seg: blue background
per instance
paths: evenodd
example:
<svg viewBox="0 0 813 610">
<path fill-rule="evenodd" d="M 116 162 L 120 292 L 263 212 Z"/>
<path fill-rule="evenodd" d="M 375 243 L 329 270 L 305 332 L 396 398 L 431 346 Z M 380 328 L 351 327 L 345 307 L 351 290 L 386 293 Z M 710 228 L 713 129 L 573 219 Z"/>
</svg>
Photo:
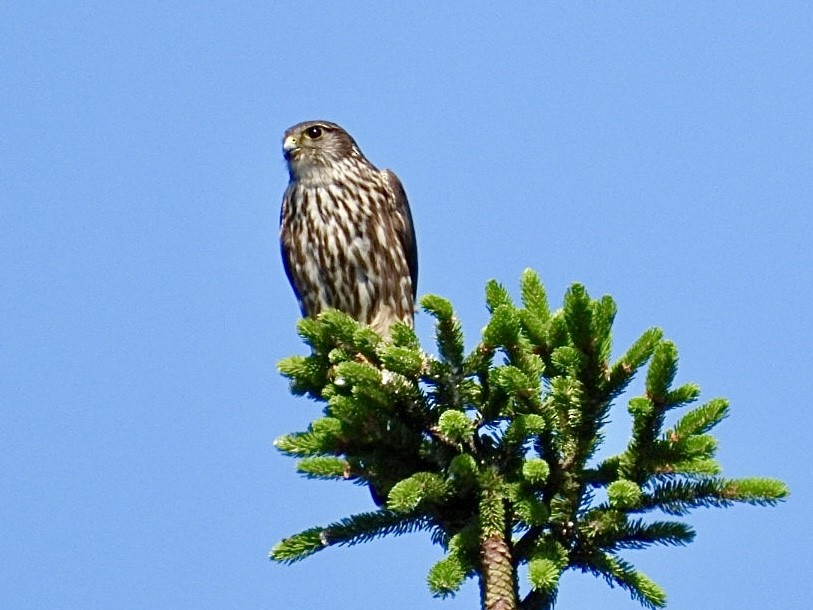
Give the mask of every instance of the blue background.
<svg viewBox="0 0 813 610">
<path fill-rule="evenodd" d="M 725 475 L 769 475 L 789 482 L 794 496 L 776 509 L 701 510 L 689 518 L 699 536 L 688 548 L 630 552 L 626 556 L 667 589 L 671 608 L 810 608 L 811 480 L 809 459 L 811 342 L 811 196 L 813 192 L 813 7 L 803 2 L 518 3 L 500 8 L 488 3 L 133 3 L 32 1 L 0 4 L 0 430 L 2 547 L 0 601 L 3 608 L 477 608 L 478 588 L 470 581 L 453 601 L 432 600 L 424 576 L 442 552 L 421 534 L 326 551 L 291 568 L 269 562 L 265 553 L 283 536 L 372 507 L 367 491 L 348 484 L 302 481 L 271 441 L 319 416 L 319 406 L 290 396 L 274 365 L 281 358 L 306 351 L 294 331 L 298 310 L 283 272 L 277 242 L 279 204 L 287 179 L 279 138 L 288 125 L 319 117 L 345 125 L 374 164 L 397 171 L 410 197 L 420 248 L 419 294 L 438 293 L 454 301 L 472 346 L 486 320 L 482 285 L 493 276 L 514 290 L 525 266 L 539 270 L 556 304 L 571 281 L 583 281 L 594 296 L 610 292 L 618 303 L 616 354 L 649 326 L 660 325 L 681 350 L 679 382 L 698 381 L 707 397 L 731 398 L 733 415 L 717 429 Z M 568 573 L 563 580 L 559 608 L 637 608 L 628 595 L 586 575 Z M 621 449 L 630 431 L 623 398 L 613 413 L 605 453 Z M 417 317 L 418 333 L 428 342 L 432 328 L 426 314 Z"/>
</svg>

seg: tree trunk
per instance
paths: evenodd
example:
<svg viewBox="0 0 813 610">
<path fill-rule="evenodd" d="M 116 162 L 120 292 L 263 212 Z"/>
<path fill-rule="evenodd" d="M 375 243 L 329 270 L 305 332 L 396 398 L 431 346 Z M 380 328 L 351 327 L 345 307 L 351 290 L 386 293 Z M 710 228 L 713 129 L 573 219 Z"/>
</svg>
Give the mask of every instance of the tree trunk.
<svg viewBox="0 0 813 610">
<path fill-rule="evenodd" d="M 481 586 L 481 594 L 483 610 L 517 610 L 517 602 L 515 584 L 516 580 L 511 558 L 510 548 L 504 534 L 493 534 L 485 537 L 481 542 L 482 565 Z"/>
</svg>

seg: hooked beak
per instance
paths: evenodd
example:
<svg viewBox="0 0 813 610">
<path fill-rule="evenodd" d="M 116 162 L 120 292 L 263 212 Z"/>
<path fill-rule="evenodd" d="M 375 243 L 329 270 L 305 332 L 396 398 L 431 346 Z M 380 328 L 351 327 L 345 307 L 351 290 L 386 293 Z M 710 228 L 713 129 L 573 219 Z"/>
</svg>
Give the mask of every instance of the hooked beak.
<svg viewBox="0 0 813 610">
<path fill-rule="evenodd" d="M 286 160 L 290 160 L 293 156 L 295 152 L 299 150 L 297 139 L 294 135 L 289 135 L 284 138 L 283 145 L 283 150 L 284 156 Z"/>
</svg>

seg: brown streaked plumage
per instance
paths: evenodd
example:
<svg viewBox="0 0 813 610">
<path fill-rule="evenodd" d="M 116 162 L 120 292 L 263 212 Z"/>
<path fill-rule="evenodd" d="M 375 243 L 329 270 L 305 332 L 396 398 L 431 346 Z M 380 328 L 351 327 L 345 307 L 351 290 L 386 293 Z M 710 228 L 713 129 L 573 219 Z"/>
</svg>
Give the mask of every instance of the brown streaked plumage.
<svg viewBox="0 0 813 610">
<path fill-rule="evenodd" d="M 283 150 L 288 166 L 290 180 L 283 199 L 280 234 L 282 253 L 286 273 L 297 297 L 303 316 L 314 316 L 328 308 L 339 309 L 386 337 L 392 324 L 398 320 L 412 324 L 418 272 L 416 241 L 407 197 L 397 176 L 389 170 L 379 170 L 366 159 L 351 136 L 337 124 L 325 121 L 308 121 L 289 128 L 283 138 Z"/>
</svg>

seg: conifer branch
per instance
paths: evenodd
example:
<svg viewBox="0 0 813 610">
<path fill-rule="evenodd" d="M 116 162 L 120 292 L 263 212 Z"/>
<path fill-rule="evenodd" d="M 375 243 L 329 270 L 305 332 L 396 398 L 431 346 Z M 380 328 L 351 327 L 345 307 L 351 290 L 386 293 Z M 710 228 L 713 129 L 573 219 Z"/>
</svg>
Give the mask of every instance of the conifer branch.
<svg viewBox="0 0 813 610">
<path fill-rule="evenodd" d="M 429 528 L 429 521 L 421 515 L 408 515 L 383 509 L 378 511 L 358 514 L 341 520 L 324 527 L 314 527 L 283 540 L 276 545 L 269 554 L 271 559 L 285 563 L 293 563 L 328 547 L 336 545 L 353 545 L 370 541 L 375 538 L 387 535 L 399 535 Z"/>
<path fill-rule="evenodd" d="M 329 546 L 358 544 L 380 536 L 427 530 L 447 554 L 428 571 L 427 583 L 436 597 L 452 596 L 468 577 L 479 579 L 484 610 L 550 610 L 556 598 L 561 576 L 567 569 L 590 572 L 624 588 L 646 608 L 662 608 L 666 600 L 663 590 L 618 554 L 656 544 L 678 546 L 691 543 L 696 533 L 686 522 L 639 518 L 650 513 L 682 516 L 699 507 L 725 507 L 737 503 L 771 506 L 789 497 L 783 482 L 764 478 L 725 479 L 715 458 L 718 442 L 709 432 L 729 415 L 729 403 L 718 397 L 687 411 L 665 430 L 666 414 L 697 401 L 700 387 L 689 382 L 676 386 L 678 352 L 657 327 L 647 330 L 615 362 L 610 361 L 615 304 L 609 296 L 594 300 L 579 283 L 567 290 L 562 308 L 551 312 L 542 282 L 528 269 L 521 277 L 521 306 L 516 305 L 505 287 L 492 280 L 486 287 L 486 301 L 491 317 L 477 346 L 466 355 L 461 326 L 448 300 L 426 295 L 420 304 L 435 320 L 436 356 L 424 352 L 412 328 L 396 323 L 387 341 L 341 312 L 329 311 L 299 323 L 298 329 L 311 354 L 283 359 L 278 368 L 290 381 L 292 394 L 307 396 L 323 404 L 323 414 L 304 431 L 285 435 L 274 442 L 280 451 L 298 459 L 298 472 L 309 478 L 347 480 L 368 485 L 379 510 L 348 517 L 324 527 L 311 528 L 280 542 L 270 553 L 273 560 L 290 564 Z M 646 365 L 645 393 L 627 399 L 633 434 L 624 452 L 594 463 L 614 401 Z M 519 603 L 517 572 L 526 565 L 530 591 Z"/>
<path fill-rule="evenodd" d="M 603 577 L 611 586 L 617 585 L 625 589 L 645 607 L 654 609 L 666 607 L 666 594 L 658 585 L 628 562 L 611 553 L 597 553 L 592 556 L 581 567 L 583 571 L 588 571 Z"/>
</svg>

